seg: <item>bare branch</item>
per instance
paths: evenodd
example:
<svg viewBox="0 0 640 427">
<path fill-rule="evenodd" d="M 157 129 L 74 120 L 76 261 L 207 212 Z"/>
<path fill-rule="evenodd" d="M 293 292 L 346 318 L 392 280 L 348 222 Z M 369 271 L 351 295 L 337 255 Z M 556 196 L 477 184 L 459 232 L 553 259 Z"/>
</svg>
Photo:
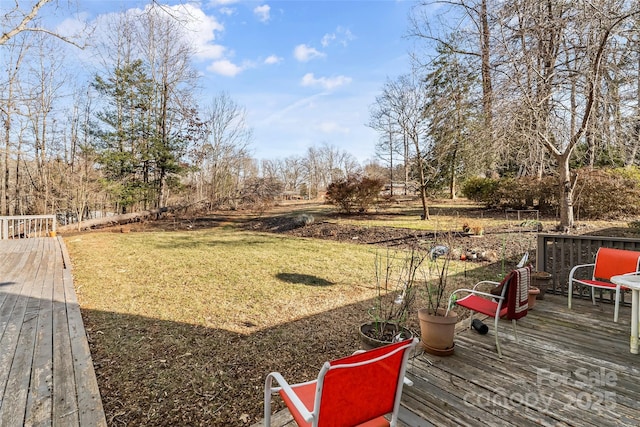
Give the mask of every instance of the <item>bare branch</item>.
<svg viewBox="0 0 640 427">
<path fill-rule="evenodd" d="M 20 33 L 24 31 L 34 31 L 34 29 L 27 28 L 27 26 L 37 15 L 40 9 L 52 0 L 39 0 L 32 8 L 30 12 L 25 15 L 24 16 L 21 22 L 8 32 L 3 34 L 0 38 L 0 45 L 4 44 L 10 39 Z"/>
</svg>

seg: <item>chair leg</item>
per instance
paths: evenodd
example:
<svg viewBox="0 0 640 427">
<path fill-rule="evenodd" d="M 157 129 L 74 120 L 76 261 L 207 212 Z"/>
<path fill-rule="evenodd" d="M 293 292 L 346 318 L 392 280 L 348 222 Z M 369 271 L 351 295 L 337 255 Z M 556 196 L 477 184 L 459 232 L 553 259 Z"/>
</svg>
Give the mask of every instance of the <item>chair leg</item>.
<svg viewBox="0 0 640 427">
<path fill-rule="evenodd" d="M 473 316 L 474 312 L 472 310 L 470 313 L 469 320 L 469 324 L 468 328 L 470 329 L 472 328 Z"/>
<path fill-rule="evenodd" d="M 620 286 L 616 286 L 615 300 L 614 313 L 614 322 L 618 322 L 619 311 L 620 291 Z"/>
<path fill-rule="evenodd" d="M 572 307 L 572 280 L 570 277 L 568 287 L 568 308 L 571 309 Z"/>
<path fill-rule="evenodd" d="M 516 320 L 514 319 L 512 319 L 512 324 L 515 337 L 517 343 L 518 342 L 519 342 L 517 331 L 516 324 Z"/>
<path fill-rule="evenodd" d="M 498 334 L 498 327 L 499 317 L 497 316 L 495 317 L 494 326 L 494 330 L 496 345 L 496 347 L 499 358 L 502 358 L 502 355 L 499 343 Z"/>
<path fill-rule="evenodd" d="M 271 393 L 272 377 L 269 375 L 265 381 L 264 400 L 264 427 L 270 427 L 271 425 L 270 416 L 271 418 Z"/>
<path fill-rule="evenodd" d="M 596 288 L 592 286 L 591 288 L 592 300 L 593 305 L 596 305 L 595 290 Z"/>
</svg>

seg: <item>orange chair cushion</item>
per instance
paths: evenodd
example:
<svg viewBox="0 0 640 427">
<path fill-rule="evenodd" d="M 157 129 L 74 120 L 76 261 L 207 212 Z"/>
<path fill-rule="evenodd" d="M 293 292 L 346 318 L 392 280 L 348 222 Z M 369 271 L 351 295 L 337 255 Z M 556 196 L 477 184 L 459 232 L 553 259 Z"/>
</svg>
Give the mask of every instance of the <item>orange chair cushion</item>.
<svg viewBox="0 0 640 427">
<path fill-rule="evenodd" d="M 316 388 L 316 381 L 311 383 L 302 385 L 297 385 L 291 386 L 295 393 L 305 406 L 310 412 L 313 410 Z M 301 414 L 299 413 L 289 397 L 282 389 L 279 393 L 292 415 L 298 426 L 310 426 L 311 424 L 305 421 Z"/>
<path fill-rule="evenodd" d="M 407 340 L 336 360 L 331 362 L 332 369 L 327 372 L 324 379 L 323 397 L 321 403 L 319 423 L 323 425 L 323 414 L 331 414 L 331 418 L 340 413 L 340 425 L 350 426 L 357 425 L 376 419 L 393 411 L 398 383 L 402 381 L 400 374 L 403 359 L 406 349 L 377 362 L 350 368 L 334 368 L 340 365 L 356 363 L 373 359 L 389 353 L 407 344 Z M 326 425 L 335 425 L 332 420 Z M 378 421 L 371 425 L 379 425 Z"/>
<path fill-rule="evenodd" d="M 477 295 L 469 295 L 457 301 L 456 300 L 456 304 L 474 311 L 484 314 L 495 318 L 498 306 L 498 303 L 495 302 Z M 499 317 L 504 317 L 507 313 L 507 308 L 504 304 L 499 314 Z"/>
<path fill-rule="evenodd" d="M 316 382 L 303 385 L 292 386 L 292 388 L 298 397 L 303 403 L 307 409 L 311 412 L 314 405 L 316 386 Z M 310 427 L 311 423 L 306 422 L 300 413 L 296 409 L 288 395 L 281 390 L 279 393 L 287 406 L 298 426 L 303 427 Z M 382 416 L 365 422 L 356 426 L 357 427 L 389 427 L 390 423 Z M 332 424 L 330 425 L 343 425 L 341 424 Z"/>
<path fill-rule="evenodd" d="M 594 279 L 606 280 L 609 281 L 612 276 L 621 274 L 637 272 L 640 267 L 640 252 L 627 250 L 601 247 L 596 254 L 595 265 L 593 275 Z"/>
<path fill-rule="evenodd" d="M 406 349 L 376 362 L 354 367 L 340 367 L 340 365 L 347 365 L 371 360 L 389 353 L 406 344 L 407 340 L 329 362 L 332 368 L 324 375 L 322 394 L 320 404 L 318 426 L 330 426 L 387 427 L 391 424 L 383 416 L 392 413 L 395 401 L 396 392 L 400 379 L 400 371 Z M 311 413 L 314 405 L 317 382 L 292 386 L 293 390 Z M 299 426 L 310 426 L 296 409 L 284 391 L 280 390 L 280 394 Z"/>
</svg>

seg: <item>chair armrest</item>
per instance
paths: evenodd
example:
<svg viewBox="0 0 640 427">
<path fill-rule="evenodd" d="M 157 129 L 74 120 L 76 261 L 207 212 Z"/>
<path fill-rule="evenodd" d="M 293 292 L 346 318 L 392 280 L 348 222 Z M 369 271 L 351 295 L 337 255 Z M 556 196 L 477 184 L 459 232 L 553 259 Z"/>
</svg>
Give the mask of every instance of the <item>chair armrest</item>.
<svg viewBox="0 0 640 427">
<path fill-rule="evenodd" d="M 475 284 L 473 288 L 473 291 L 475 291 L 478 286 L 484 284 L 491 284 L 495 286 L 493 287 L 500 285 L 500 282 L 491 281 L 485 280 L 486 281 L 481 281 Z"/>
<path fill-rule="evenodd" d="M 595 263 L 590 263 L 592 264 L 587 264 L 577 265 L 573 267 L 570 271 L 569 278 L 569 282 L 571 285 L 571 282 L 575 279 L 573 279 L 575 272 L 579 269 L 587 267 L 595 267 Z"/>
<path fill-rule="evenodd" d="M 313 418 L 313 414 L 309 412 L 307 408 L 300 399 L 288 383 L 279 372 L 273 372 L 267 375 L 266 384 L 270 384 L 270 378 L 274 379 L 278 383 L 280 387 L 270 387 L 270 391 L 273 393 L 282 390 L 290 399 L 298 411 L 307 422 L 312 422 Z M 307 383 L 314 382 L 311 381 Z"/>
<path fill-rule="evenodd" d="M 500 295 L 496 295 L 486 292 L 479 291 L 471 289 L 460 289 L 453 291 L 450 297 L 450 301 L 453 295 L 459 292 L 465 292 L 470 293 L 476 295 L 480 295 L 489 297 L 489 298 L 501 300 L 505 298 L 504 297 Z"/>
</svg>

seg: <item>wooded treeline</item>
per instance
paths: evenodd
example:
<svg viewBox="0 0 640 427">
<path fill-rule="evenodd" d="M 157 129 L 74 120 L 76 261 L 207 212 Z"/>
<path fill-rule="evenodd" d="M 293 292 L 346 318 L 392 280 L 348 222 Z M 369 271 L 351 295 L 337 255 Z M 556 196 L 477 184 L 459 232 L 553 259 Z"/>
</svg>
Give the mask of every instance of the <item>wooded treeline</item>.
<svg viewBox="0 0 640 427">
<path fill-rule="evenodd" d="M 380 131 L 378 153 L 394 173 L 392 180 L 403 180 L 412 176 L 421 183 L 423 201 L 428 190 L 447 186 L 451 197 L 455 197 L 459 181 L 474 176 L 539 177 L 550 174 L 559 176 L 560 221 L 565 228 L 573 225 L 574 188 L 580 177 L 573 172 L 579 167 L 620 167 L 640 164 L 640 4 L 636 1 L 620 0 L 570 1 L 546 0 L 516 0 L 508 2 L 493 2 L 485 0 L 424 1 L 413 10 L 409 33 L 417 42 L 413 57 L 413 70 L 387 81 L 372 108 L 370 126 Z"/>
<path fill-rule="evenodd" d="M 209 208 L 230 207 L 280 196 L 315 197 L 335 178 L 362 171 L 352 154 L 326 143 L 309 149 L 304 156 L 258 161 L 251 157 L 252 130 L 246 118 L 246 111 L 222 88 L 211 100 L 198 100 L 199 77 L 192 65 L 195 54 L 186 23 L 197 13 L 186 4 L 168 9 L 152 1 L 144 10 L 133 10 L 104 17 L 99 33 L 73 39 L 42 30 L 36 14 L 46 5 L 60 7 L 57 3 L 41 0 L 31 10 L 20 7 L 19 1 L 3 23 L 2 64 L 7 73 L 0 81 L 3 155 L 0 159 L 0 212 L 5 215 L 49 213 L 76 220 L 100 214 L 118 214 L 141 210 L 150 210 L 172 205 L 187 206 L 196 203 Z M 87 81 L 80 80 L 64 55 L 83 55 L 86 63 L 94 64 L 95 70 Z"/>
<path fill-rule="evenodd" d="M 551 174 L 559 177 L 560 218 L 566 228 L 573 224 L 573 191 L 580 178 L 573 172 L 579 167 L 616 167 L 640 165 L 640 4 L 629 0 L 560 1 L 518 0 L 503 3 L 484 0 L 431 1 L 416 5 L 408 22 L 408 34 L 415 42 L 412 70 L 387 80 L 372 106 L 368 125 L 379 132 L 379 162 L 361 166 L 346 148 L 326 144 L 309 148 L 305 156 L 257 161 L 251 157 L 252 132 L 245 109 L 222 89 L 209 101 L 198 100 L 199 77 L 192 65 L 194 54 L 184 20 L 191 12 L 187 3 L 170 10 L 153 1 L 142 10 L 109 15 L 101 25 L 109 31 L 73 38 L 41 30 L 37 17 L 43 7 L 61 7 L 57 2 L 39 0 L 31 10 L 17 3 L 4 14 L 0 44 L 3 73 L 0 83 L 1 146 L 0 167 L 0 213 L 5 214 L 53 213 L 82 220 L 96 212 L 120 213 L 202 202 L 209 208 L 228 207 L 279 197 L 316 197 L 332 182 L 354 174 L 370 174 L 392 182 L 416 183 L 428 219 L 428 194 L 445 190 L 454 198 L 462 181 L 476 176 L 537 177 Z M 90 73 L 76 74 L 65 55 L 82 55 L 96 70 Z"/>
</svg>

